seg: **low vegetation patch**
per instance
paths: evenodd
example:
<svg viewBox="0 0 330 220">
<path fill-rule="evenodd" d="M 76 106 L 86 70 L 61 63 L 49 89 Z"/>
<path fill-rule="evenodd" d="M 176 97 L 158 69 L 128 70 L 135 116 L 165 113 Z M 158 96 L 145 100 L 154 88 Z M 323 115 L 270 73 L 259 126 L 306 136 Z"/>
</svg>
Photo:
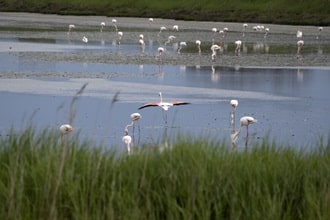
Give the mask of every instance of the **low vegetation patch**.
<svg viewBox="0 0 330 220">
<path fill-rule="evenodd" d="M 32 127 L 20 133 L 13 131 L 0 139 L 0 199 L 2 203 L 0 210 L 0 219 L 330 219 L 330 141 L 325 144 L 316 144 L 312 150 L 298 150 L 265 142 L 251 147 L 245 151 L 232 152 L 226 144 L 202 140 L 188 141 L 181 137 L 172 147 L 163 148 L 146 146 L 130 155 L 84 142 L 79 141 L 78 137 L 70 136 L 65 142 L 61 142 L 57 131 L 36 132 Z"/>
</svg>

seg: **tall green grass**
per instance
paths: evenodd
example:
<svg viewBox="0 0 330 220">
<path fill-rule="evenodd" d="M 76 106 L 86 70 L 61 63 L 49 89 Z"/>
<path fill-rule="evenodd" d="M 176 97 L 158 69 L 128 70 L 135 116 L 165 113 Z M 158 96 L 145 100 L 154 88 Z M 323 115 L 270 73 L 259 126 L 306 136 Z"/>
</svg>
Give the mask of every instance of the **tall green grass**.
<svg viewBox="0 0 330 220">
<path fill-rule="evenodd" d="M 328 15 L 330 14 L 330 5 L 328 0 L 295 0 L 221 0 L 223 1 L 213 0 L 204 1 L 196 0 L 166 0 L 156 0 L 152 1 L 146 0 L 124 0 L 120 1 L 112 0 L 95 0 L 91 1 L 87 0 L 60 0 L 56 1 L 48 0 L 29 0 L 25 1 L 17 0 L 3 0 L 0 4 L 2 11 L 17 11 L 47 13 L 84 15 L 128 16 L 126 17 L 156 17 L 178 19 L 241 22 L 254 22 L 295 24 L 326 25 L 330 25 L 330 19 Z"/>
<path fill-rule="evenodd" d="M 281 147 L 267 142 L 253 146 L 247 151 L 232 153 L 230 148 L 225 143 L 207 142 L 203 140 L 188 141 L 181 137 L 172 147 L 161 151 L 145 146 L 131 156 L 87 142 L 79 141 L 77 136 L 71 135 L 67 144 L 60 143 L 57 131 L 36 132 L 33 128 L 29 128 L 19 133 L 12 131 L 0 140 L 0 208 L 0 219 L 330 219 L 330 144 L 319 144 L 312 150 L 307 151 Z M 60 169 L 63 162 L 63 168 L 60 173 Z"/>
</svg>

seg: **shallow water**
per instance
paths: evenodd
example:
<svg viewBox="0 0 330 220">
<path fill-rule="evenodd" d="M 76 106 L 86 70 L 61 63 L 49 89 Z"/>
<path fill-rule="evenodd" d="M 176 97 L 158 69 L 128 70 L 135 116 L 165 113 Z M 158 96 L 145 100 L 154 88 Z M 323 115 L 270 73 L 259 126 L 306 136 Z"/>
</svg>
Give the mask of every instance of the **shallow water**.
<svg viewBox="0 0 330 220">
<path fill-rule="evenodd" d="M 127 39 L 119 46 L 109 38 L 102 42 L 94 32 L 95 40 L 84 46 L 77 38 L 68 42 L 66 33 L 61 31 L 51 33 L 22 31 L 10 36 L 10 32 L 0 32 L 0 57 L 1 61 L 0 74 L 0 95 L 1 99 L 0 130 L 1 135 L 6 135 L 9 128 L 23 129 L 30 123 L 39 128 L 57 129 L 61 123 L 71 122 L 82 137 L 110 147 L 122 147 L 121 139 L 126 125 L 130 123 L 130 113 L 140 112 L 143 118 L 139 121 L 140 133 L 138 127 L 129 133 L 134 136 L 134 145 L 156 144 L 159 140 L 170 143 L 183 134 L 192 138 L 201 137 L 210 137 L 218 141 L 230 141 L 229 113 L 231 108 L 228 102 L 232 99 L 238 99 L 239 103 L 236 114 L 236 122 L 241 116 L 250 115 L 258 119 L 258 123 L 250 125 L 250 144 L 268 139 L 298 147 L 308 147 L 320 140 L 320 136 L 328 137 L 329 131 L 328 113 L 330 109 L 329 85 L 330 77 L 328 39 L 324 37 L 321 42 L 315 40 L 315 35 L 309 37 L 314 43 L 306 47 L 302 58 L 297 59 L 295 55 L 296 49 L 295 43 L 282 44 L 274 37 L 260 43 L 247 40 L 245 49 L 240 56 L 235 55 L 232 40 L 228 40 L 227 49 L 218 55 L 216 61 L 211 61 L 208 45 L 199 56 L 191 43 L 177 55 L 175 45 L 168 46 L 166 52 L 161 59 L 156 59 L 158 43 L 154 42 L 146 45 L 145 53 L 141 54 L 140 49 L 133 39 L 140 30 L 132 31 Z M 138 107 L 147 102 L 159 100 L 158 91 L 163 93 L 164 101 L 185 101 L 192 104 L 170 108 L 168 112 L 168 123 L 165 127 L 161 108 L 146 108 L 138 111 Z M 72 103 L 74 96 L 86 82 L 87 86 L 80 97 Z M 244 148 L 244 129 L 238 143 L 240 148 Z M 230 33 L 232 39 L 242 33 L 238 31 Z M 275 33 L 285 39 L 291 38 L 286 34 Z M 112 104 L 112 100 L 119 91 L 118 100 Z"/>
</svg>

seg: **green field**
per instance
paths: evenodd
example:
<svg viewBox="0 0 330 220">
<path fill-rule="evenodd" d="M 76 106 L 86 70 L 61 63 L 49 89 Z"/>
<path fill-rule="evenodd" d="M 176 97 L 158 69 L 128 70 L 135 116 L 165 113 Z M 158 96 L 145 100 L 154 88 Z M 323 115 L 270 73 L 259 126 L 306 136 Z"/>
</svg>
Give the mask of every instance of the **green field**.
<svg viewBox="0 0 330 220">
<path fill-rule="evenodd" d="M 208 142 L 204 140 L 189 141 L 179 137 L 174 146 L 161 150 L 156 147 L 151 148 L 147 146 L 129 156 L 91 143 L 78 141 L 78 137 L 70 134 L 68 142 L 61 144 L 57 131 L 36 132 L 32 127 L 20 133 L 12 132 L 0 138 L 0 202 L 0 219 L 149 219 L 308 219 L 330 219 L 330 140 L 325 144 L 316 143 L 315 148 L 309 151 L 299 150 L 266 142 L 250 147 L 248 151 L 231 152 L 230 148 L 224 143 Z"/>
<path fill-rule="evenodd" d="M 113 0 L 95 0 L 91 1 L 87 0 L 25 0 L 2 0 L 0 4 L 1 11 L 30 12 L 78 15 L 95 15 L 135 17 L 151 17 L 190 20 L 218 21 L 239 22 L 258 22 L 267 23 L 290 24 L 319 25 L 330 25 L 330 4 L 329 0 L 220 0 L 211 0 L 207 1 L 193 0 L 156 0 L 152 1 L 146 0 L 125 0 L 121 1 Z"/>
</svg>

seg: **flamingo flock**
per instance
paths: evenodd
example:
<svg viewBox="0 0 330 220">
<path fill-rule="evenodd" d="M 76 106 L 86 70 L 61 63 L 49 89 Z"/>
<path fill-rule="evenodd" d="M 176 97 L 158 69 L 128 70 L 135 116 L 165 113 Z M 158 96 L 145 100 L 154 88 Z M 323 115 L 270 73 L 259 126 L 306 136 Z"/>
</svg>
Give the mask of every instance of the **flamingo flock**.
<svg viewBox="0 0 330 220">
<path fill-rule="evenodd" d="M 179 56 L 184 48 L 189 48 L 191 42 L 187 42 L 186 39 L 179 39 L 178 33 L 180 32 L 179 26 L 176 24 L 171 27 L 167 27 L 163 25 L 160 26 L 156 36 L 159 44 L 158 51 L 156 51 L 156 58 L 160 58 L 161 54 L 163 54 L 166 50 L 167 45 L 172 44 L 176 47 L 176 51 Z M 211 46 L 209 47 L 211 51 L 211 61 L 216 61 L 217 56 L 219 52 L 223 52 L 225 49 L 224 41 L 226 37 L 229 32 L 229 28 L 225 27 L 221 29 L 214 27 L 210 29 L 212 34 L 211 39 Z M 241 37 L 243 39 L 237 39 L 231 42 L 235 45 L 234 53 L 237 55 L 241 55 L 241 50 L 242 46 L 244 47 L 244 40 L 249 33 L 248 30 L 249 24 L 243 22 L 242 26 Z M 254 32 L 256 36 L 260 33 L 263 34 L 263 38 L 266 39 L 270 33 L 270 28 L 263 25 L 255 25 L 251 27 L 252 33 Z M 119 31 L 118 23 L 117 19 L 112 19 L 111 22 L 115 32 L 116 36 L 115 44 L 121 45 L 124 35 L 123 31 Z M 296 57 L 301 59 L 302 55 L 302 48 L 305 43 L 303 39 L 302 40 L 303 35 L 302 31 L 298 30 L 297 29 L 296 36 L 298 38 L 297 45 L 297 52 Z M 145 55 L 145 39 L 143 38 L 143 34 L 139 34 L 137 42 L 140 46 L 141 51 L 141 55 Z M 196 39 L 194 42 L 197 48 L 196 52 L 201 55 L 203 51 L 202 50 L 206 46 L 202 47 L 202 39 Z M 72 32 L 77 28 L 75 24 L 70 24 L 68 27 L 68 36 L 71 36 Z M 106 26 L 106 22 L 102 21 L 100 24 L 100 32 L 104 32 Z M 323 30 L 323 27 L 318 27 L 316 39 L 319 39 Z M 153 27 L 150 25 L 155 22 L 153 18 L 148 18 L 149 30 Z M 87 36 L 85 36 L 81 39 L 86 46 L 89 41 Z M 206 39 L 203 45 L 207 45 L 210 41 Z M 166 37 L 166 33 L 170 34 Z M 206 49 L 203 53 L 207 53 Z M 243 52 L 247 50 L 245 49 Z"/>
</svg>

